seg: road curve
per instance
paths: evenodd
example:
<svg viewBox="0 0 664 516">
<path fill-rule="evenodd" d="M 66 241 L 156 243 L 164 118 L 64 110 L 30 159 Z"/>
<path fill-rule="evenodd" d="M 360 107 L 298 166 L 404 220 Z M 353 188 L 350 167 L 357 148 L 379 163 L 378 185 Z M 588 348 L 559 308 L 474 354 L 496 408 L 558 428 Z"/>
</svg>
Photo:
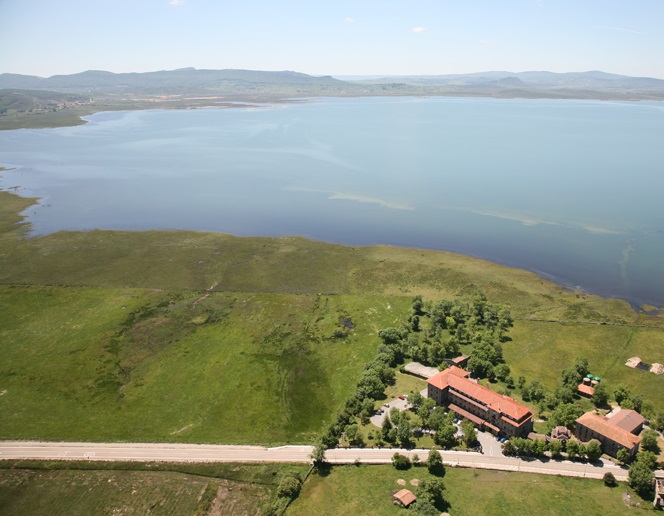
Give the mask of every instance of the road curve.
<svg viewBox="0 0 664 516">
<path fill-rule="evenodd" d="M 270 448 L 255 446 L 135 443 L 69 443 L 13 441 L 0 441 L 0 460 L 30 459 L 35 460 L 81 460 L 163 462 L 290 462 L 294 463 L 311 462 L 312 446 L 284 446 Z M 588 463 L 557 460 L 524 460 L 519 458 L 487 456 L 476 452 L 441 451 L 444 463 L 448 466 L 523 472 L 600 479 L 609 471 L 620 481 L 627 480 L 627 469 L 606 461 Z M 405 450 L 401 449 L 355 448 L 326 450 L 326 460 L 333 464 L 349 464 L 358 461 L 369 464 L 388 464 L 396 451 L 412 458 L 416 454 L 424 461 L 430 451 L 426 449 Z"/>
</svg>

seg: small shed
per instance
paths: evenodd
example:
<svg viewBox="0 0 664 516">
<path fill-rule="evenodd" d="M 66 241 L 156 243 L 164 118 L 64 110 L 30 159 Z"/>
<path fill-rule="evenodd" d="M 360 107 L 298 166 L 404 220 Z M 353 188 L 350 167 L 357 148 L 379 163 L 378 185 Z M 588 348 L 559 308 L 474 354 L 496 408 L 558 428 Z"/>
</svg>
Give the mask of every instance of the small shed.
<svg viewBox="0 0 664 516">
<path fill-rule="evenodd" d="M 585 384 L 581 383 L 583 384 L 579 384 L 577 389 L 579 394 L 582 396 L 588 397 L 592 397 L 594 394 L 594 388 Z"/>
<path fill-rule="evenodd" d="M 393 503 L 402 507 L 406 508 L 414 502 L 416 501 L 416 497 L 409 489 L 403 489 L 393 494 Z"/>
</svg>

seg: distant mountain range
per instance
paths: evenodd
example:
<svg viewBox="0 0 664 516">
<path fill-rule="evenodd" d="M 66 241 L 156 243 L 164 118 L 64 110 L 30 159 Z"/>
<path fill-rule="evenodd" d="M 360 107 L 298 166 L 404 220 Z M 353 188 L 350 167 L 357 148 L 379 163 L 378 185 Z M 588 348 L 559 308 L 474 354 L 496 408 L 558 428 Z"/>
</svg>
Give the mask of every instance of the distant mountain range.
<svg viewBox="0 0 664 516">
<path fill-rule="evenodd" d="M 0 74 L 0 89 L 40 90 L 101 95 L 196 95 L 207 94 L 322 96 L 359 95 L 466 95 L 508 97 L 587 98 L 664 99 L 664 80 L 645 77 L 632 77 L 596 71 L 564 73 L 538 71 L 518 72 L 495 71 L 464 74 L 408 76 L 313 76 L 292 71 L 204 70 L 187 68 L 179 70 L 138 73 L 114 73 L 102 71 L 90 71 L 69 75 L 57 75 L 47 78 L 15 74 Z"/>
<path fill-rule="evenodd" d="M 601 91 L 616 90 L 664 91 L 664 80 L 655 78 L 626 76 L 598 71 L 559 73 L 543 71 L 512 72 L 500 71 L 491 71 L 466 74 L 403 76 L 380 76 L 368 77 L 338 76 L 339 79 L 365 84 L 380 84 L 398 82 L 415 86 L 424 86 L 483 87 L 488 88 L 501 87 L 554 88 L 588 89 Z"/>
<path fill-rule="evenodd" d="M 290 90 L 297 87 L 327 89 L 342 89 L 349 84 L 329 76 L 316 77 L 300 73 L 288 71 L 273 72 L 245 70 L 199 70 L 192 68 L 174 70 L 139 73 L 115 73 L 103 71 L 90 71 L 69 75 L 57 75 L 46 78 L 15 74 L 0 74 L 0 89 L 21 89 L 82 92 L 89 91 L 112 93 L 127 91 L 141 92 L 189 92 L 241 90 L 254 90 L 268 86 L 274 89 Z"/>
</svg>

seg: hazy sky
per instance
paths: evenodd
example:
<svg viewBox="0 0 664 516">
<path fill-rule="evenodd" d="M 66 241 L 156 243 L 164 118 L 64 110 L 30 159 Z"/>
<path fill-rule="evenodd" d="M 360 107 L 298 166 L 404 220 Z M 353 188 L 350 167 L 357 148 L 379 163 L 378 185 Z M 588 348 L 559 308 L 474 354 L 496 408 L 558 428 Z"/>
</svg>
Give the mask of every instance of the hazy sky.
<svg viewBox="0 0 664 516">
<path fill-rule="evenodd" d="M 95 69 L 119 72 L 148 71 L 186 67 L 221 69 L 293 70 L 311 74 L 440 74 L 495 70 L 522 71 L 530 70 L 571 71 L 599 70 L 630 75 L 664 77 L 664 0 L 232 0 L 0 0 L 0 71 L 45 76 Z"/>
</svg>

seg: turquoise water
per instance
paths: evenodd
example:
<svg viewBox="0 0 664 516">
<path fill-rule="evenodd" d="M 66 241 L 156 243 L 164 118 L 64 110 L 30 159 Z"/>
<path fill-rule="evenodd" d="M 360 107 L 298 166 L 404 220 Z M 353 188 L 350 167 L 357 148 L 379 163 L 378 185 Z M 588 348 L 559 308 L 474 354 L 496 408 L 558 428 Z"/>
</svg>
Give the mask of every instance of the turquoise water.
<svg viewBox="0 0 664 516">
<path fill-rule="evenodd" d="M 196 229 L 244 235 L 300 235 L 319 240 L 356 245 L 385 244 L 449 250 L 532 270 L 561 283 L 637 303 L 664 304 L 664 104 L 561 100 L 506 100 L 463 98 L 360 98 L 356 99 L 315 99 L 309 103 L 262 108 L 102 113 L 90 117 L 87 125 L 68 128 L 0 132 L 0 164 L 17 168 L 0 178 L 0 188 L 18 187 L 18 194 L 41 197 L 41 204 L 26 211 L 36 236 L 64 229 Z"/>
</svg>

